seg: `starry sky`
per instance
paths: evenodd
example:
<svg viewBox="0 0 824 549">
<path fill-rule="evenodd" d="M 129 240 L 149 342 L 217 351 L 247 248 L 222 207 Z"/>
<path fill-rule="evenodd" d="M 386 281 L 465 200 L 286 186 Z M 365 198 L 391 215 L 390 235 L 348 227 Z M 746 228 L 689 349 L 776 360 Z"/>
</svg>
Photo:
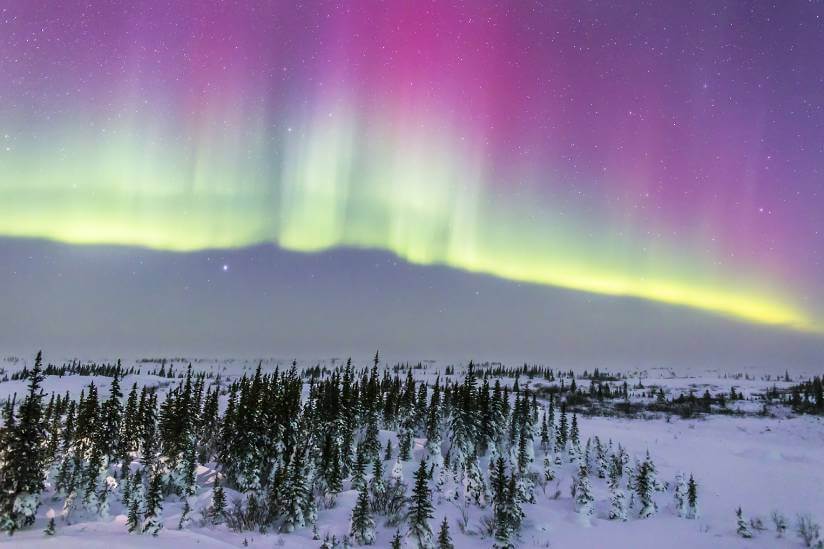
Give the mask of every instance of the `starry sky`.
<svg viewBox="0 0 824 549">
<path fill-rule="evenodd" d="M 227 342 L 224 350 L 310 347 L 306 332 L 314 332 L 319 349 L 365 344 L 375 316 L 398 317 L 397 335 L 385 334 L 399 350 L 415 339 L 426 352 L 471 352 L 478 341 L 498 343 L 516 355 L 518 336 L 478 321 L 479 315 L 521 318 L 537 334 L 529 353 L 550 355 L 555 344 L 539 344 L 566 317 L 586 335 L 563 348 L 569 362 L 608 331 L 626 340 L 629 325 L 655 327 L 662 343 L 648 356 L 685 358 L 679 346 L 724 325 L 740 350 L 769 333 L 776 349 L 804 348 L 802 362 L 824 357 L 824 192 L 824 3 L 819 1 L 749 2 L 472 1 L 144 2 L 0 1 L 0 259 L 0 284 L 21 306 L 37 301 L 50 314 L 79 314 L 80 323 L 52 319 L 40 337 L 69 347 L 78 325 L 117 341 L 104 304 L 76 300 L 109 283 L 117 287 L 108 307 L 128 312 L 163 294 L 153 310 L 161 314 L 187 307 L 206 315 L 236 319 L 184 336 L 187 349 L 216 340 L 204 332 L 253 331 L 257 337 Z M 321 294 L 330 307 L 358 304 L 348 345 L 339 326 L 318 310 L 288 331 L 281 306 L 313 302 Z M 147 311 L 121 337 L 174 350 L 174 330 L 153 336 Z M 36 329 L 5 308 L 0 315 L 8 345 L 35 338 Z M 448 308 L 437 333 L 455 334 L 451 345 L 418 328 Z M 231 280 L 238 299 L 227 301 L 204 288 Z M 512 299 L 488 301 L 471 288 L 490 285 Z M 477 296 L 487 311 L 437 290 L 452 283 L 455 295 Z M 45 302 L 43 287 L 56 278 L 61 292 Z M 357 271 L 371 291 L 344 284 Z M 544 309 L 525 305 L 532 291 Z M 379 276 L 360 265 L 381 265 Z"/>
</svg>

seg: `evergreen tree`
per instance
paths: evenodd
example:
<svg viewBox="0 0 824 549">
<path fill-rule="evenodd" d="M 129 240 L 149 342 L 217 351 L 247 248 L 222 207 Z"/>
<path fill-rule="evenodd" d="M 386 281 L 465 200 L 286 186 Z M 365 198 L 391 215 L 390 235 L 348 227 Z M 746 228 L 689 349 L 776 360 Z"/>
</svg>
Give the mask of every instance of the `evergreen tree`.
<svg viewBox="0 0 824 549">
<path fill-rule="evenodd" d="M 155 473 L 152 477 L 149 486 L 149 490 L 146 499 L 146 508 L 143 532 L 151 534 L 153 536 L 157 536 L 160 529 L 164 526 L 161 520 L 162 502 L 163 498 L 162 489 L 162 478 L 159 473 Z"/>
<path fill-rule="evenodd" d="M 128 505 L 127 526 L 129 533 L 140 533 L 140 523 L 141 519 L 140 512 L 140 503 L 139 498 L 133 497 Z"/>
<path fill-rule="evenodd" d="M 402 547 L 402 538 L 399 531 L 396 531 L 396 532 L 391 542 L 391 549 L 401 549 Z"/>
<path fill-rule="evenodd" d="M 507 482 L 504 459 L 499 456 L 490 472 L 490 482 L 493 504 L 498 505 L 504 503 L 506 499 L 507 487 Z"/>
<path fill-rule="evenodd" d="M 568 427 L 566 409 L 566 403 L 562 403 L 561 406 L 558 429 L 556 435 L 556 452 L 560 452 L 566 447 L 568 436 Z"/>
<path fill-rule="evenodd" d="M 736 515 L 737 525 L 736 531 L 739 536 L 747 539 L 752 538 L 752 533 L 749 526 L 747 520 L 743 517 L 743 513 L 740 505 L 736 511 Z"/>
<path fill-rule="evenodd" d="M 412 450 L 413 438 L 411 432 L 405 429 L 402 429 L 398 436 L 399 440 L 399 459 L 402 461 L 409 461 L 412 457 Z"/>
<path fill-rule="evenodd" d="M 386 502 L 387 488 L 383 473 L 383 463 L 380 459 L 376 459 L 373 464 L 373 474 L 369 484 L 369 489 L 371 497 L 371 509 L 377 512 L 382 512 L 385 508 Z"/>
<path fill-rule="evenodd" d="M 216 524 L 222 521 L 225 512 L 226 504 L 225 494 L 222 486 L 217 477 L 215 479 L 211 502 L 208 515 L 212 523 Z"/>
<path fill-rule="evenodd" d="M 358 449 L 364 454 L 364 458 L 367 463 L 379 458 L 381 449 L 379 438 L 379 432 L 376 414 L 369 414 L 365 436 Z"/>
<path fill-rule="evenodd" d="M 408 517 L 409 523 L 409 536 L 413 538 L 420 549 L 427 549 L 432 547 L 432 531 L 429 523 L 429 519 L 433 518 L 433 509 L 430 491 L 428 485 L 428 476 L 426 459 L 422 459 L 418 468 L 415 474 L 415 482 L 410 503 L 410 508 Z"/>
<path fill-rule="evenodd" d="M 494 527 L 494 533 L 496 540 L 509 545 L 519 532 L 524 514 L 521 508 L 518 493 L 516 475 L 513 473 L 505 483 L 504 493 L 499 495 L 494 507 L 493 519 Z"/>
<path fill-rule="evenodd" d="M 596 435 L 595 440 L 595 448 L 596 456 L 595 454 L 597 476 L 600 478 L 607 478 L 609 467 L 609 461 L 607 457 L 606 450 L 600 440 Z"/>
<path fill-rule="evenodd" d="M 692 474 L 690 476 L 687 487 L 687 518 L 692 519 L 697 519 L 699 516 L 699 511 L 697 489 L 697 485 Z"/>
<path fill-rule="evenodd" d="M 444 517 L 438 534 L 437 543 L 438 541 L 437 549 L 454 549 L 454 545 L 451 539 L 449 531 L 449 526 L 448 519 Z"/>
<path fill-rule="evenodd" d="M 375 539 L 375 522 L 372 516 L 370 507 L 369 496 L 366 487 L 362 486 L 360 489 L 358 498 L 351 517 L 350 535 L 360 544 L 365 545 L 370 545 L 374 543 Z"/>
<path fill-rule="evenodd" d="M 592 493 L 592 488 L 588 476 L 587 468 L 583 462 L 579 464 L 578 473 L 575 483 L 575 494 L 576 510 L 585 524 L 589 524 L 590 518 L 594 511 L 594 497 Z"/>
<path fill-rule="evenodd" d="M 625 494 L 621 487 L 621 481 L 622 475 L 620 458 L 616 455 L 610 460 L 609 469 L 608 483 L 610 494 L 610 506 L 609 519 L 616 520 L 627 521 L 627 511 Z"/>
<path fill-rule="evenodd" d="M 366 466 L 367 462 L 365 453 L 359 445 L 356 455 L 356 460 L 355 462 L 351 480 L 351 488 L 359 490 L 365 483 Z"/>
<path fill-rule="evenodd" d="M 639 518 L 647 518 L 654 515 L 657 510 L 657 506 L 654 500 L 655 483 L 654 472 L 651 461 L 648 455 L 646 460 L 640 465 L 636 478 L 635 487 L 641 507 L 639 513 Z"/>
<path fill-rule="evenodd" d="M 688 511 L 688 488 L 687 483 L 683 474 L 677 473 L 675 480 L 675 489 L 674 496 L 675 500 L 676 512 L 679 517 L 686 518 Z"/>
<path fill-rule="evenodd" d="M 28 526 L 34 523 L 36 512 L 40 504 L 40 493 L 43 488 L 43 477 L 42 472 L 45 467 L 45 448 L 43 443 L 46 438 L 46 426 L 43 415 L 41 384 L 44 378 L 42 370 L 42 352 L 37 352 L 34 367 L 28 373 L 29 383 L 27 393 L 20 406 L 16 418 L 13 411 L 7 412 L 7 417 L 2 438 L 3 446 L 0 450 L 0 529 L 12 533 L 19 528 Z"/>
<path fill-rule="evenodd" d="M 106 456 L 111 460 L 121 454 L 121 442 L 120 437 L 123 412 L 123 408 L 121 400 L 123 395 L 120 389 L 119 378 L 119 362 L 118 367 L 112 380 L 109 398 L 103 405 L 101 411 L 101 415 L 103 422 L 103 431 L 104 451 Z"/>
<path fill-rule="evenodd" d="M 577 447 L 580 443 L 580 433 L 578 425 L 577 417 L 577 413 L 573 413 L 572 422 L 571 424 L 570 435 L 569 435 L 571 443 Z"/>
<path fill-rule="evenodd" d="M 541 448 L 544 453 L 548 453 L 550 446 L 550 433 L 547 419 L 548 413 L 546 410 L 542 417 L 540 435 L 541 444 Z"/>
<path fill-rule="evenodd" d="M 337 444 L 333 442 L 332 447 L 332 453 L 330 463 L 327 467 L 326 484 L 326 498 L 328 506 L 332 507 L 336 504 L 337 495 L 342 489 L 343 478 L 342 467 L 339 450 Z"/>
</svg>

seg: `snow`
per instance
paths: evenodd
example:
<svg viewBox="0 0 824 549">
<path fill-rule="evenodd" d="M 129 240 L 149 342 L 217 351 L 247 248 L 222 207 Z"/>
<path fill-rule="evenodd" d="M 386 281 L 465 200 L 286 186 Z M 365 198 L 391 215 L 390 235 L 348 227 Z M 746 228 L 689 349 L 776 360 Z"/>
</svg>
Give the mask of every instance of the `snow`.
<svg viewBox="0 0 824 549">
<path fill-rule="evenodd" d="M 638 503 L 627 522 L 608 520 L 610 501 L 607 480 L 589 476 L 595 501 L 593 517 L 584 526 L 570 493 L 570 482 L 578 469 L 566 459 L 556 468 L 557 478 L 545 487 L 535 486 L 537 503 L 524 505 L 525 517 L 519 547 L 702 548 L 774 548 L 803 546 L 794 531 L 796 515 L 808 513 L 819 522 L 824 521 L 824 420 L 814 416 L 795 416 L 778 407 L 767 418 L 755 414 L 762 404 L 746 400 L 731 403 L 731 407 L 748 415 L 713 415 L 687 419 L 661 416 L 645 419 L 579 416 L 582 444 L 592 435 L 622 446 L 641 461 L 648 450 L 656 465 L 658 481 L 670 483 L 670 490 L 657 493 L 658 514 L 646 519 L 637 518 Z M 213 471 L 209 464 L 198 469 L 198 490 L 191 527 L 177 530 L 183 502 L 170 498 L 163 503 L 163 528 L 157 537 L 126 533 L 126 511 L 115 496 L 111 498 L 110 519 L 66 524 L 60 517 L 62 502 L 45 495 L 34 526 L 0 542 L 18 548 L 72 548 L 151 547 L 199 548 L 248 547 L 319 547 L 320 541 L 313 540 L 311 527 L 290 534 L 246 532 L 234 533 L 225 526 L 202 526 L 199 511 L 210 502 Z M 680 375 L 665 370 L 645 373 L 627 380 L 636 400 L 653 386 L 661 386 L 668 395 L 728 391 L 731 386 L 751 397 L 776 385 L 781 389 L 791 384 L 782 381 L 728 377 L 718 372 L 690 372 Z M 435 512 L 430 524 L 435 535 L 444 516 L 448 517 L 453 541 L 458 548 L 490 547 L 494 540 L 461 532 L 461 507 L 434 494 Z M 318 510 L 317 529 L 322 540 L 327 533 L 340 537 L 349 533 L 351 512 L 358 495 L 354 489 L 339 494 L 335 508 Z M 696 520 L 679 519 L 673 494 L 677 473 L 693 474 L 699 486 L 700 518 Z M 93 380 L 105 399 L 112 378 L 68 375 L 61 378 L 49 375 L 43 385 L 44 391 L 77 395 Z M 258 363 L 242 361 L 200 361 L 192 367 L 233 377 L 253 369 Z M 133 383 L 158 387 L 160 395 L 177 380 L 144 374 L 128 376 L 121 381 L 122 391 L 127 394 Z M 754 531 L 752 540 L 737 536 L 735 510 L 741 505 L 746 518 L 761 518 L 768 530 Z M 410 489 L 419 458 L 426 454 L 426 439 L 416 438 L 413 460 L 403 463 L 402 474 Z M 384 527 L 382 517 L 376 517 L 377 529 L 376 547 L 388 547 L 396 529 Z M 778 510 L 789 519 L 789 527 L 783 539 L 777 538 L 769 514 Z M 468 529 L 478 532 L 482 516 L 491 514 L 491 508 L 469 507 Z M 0 398 L 25 392 L 26 381 L 0 382 Z M 431 382 L 443 368 L 431 363 L 426 369 L 413 371 L 417 378 Z M 48 538 L 43 532 L 49 516 L 56 516 L 56 535 Z M 397 454 L 398 442 L 394 432 L 380 431 L 382 448 L 390 437 Z M 536 443 L 534 469 L 541 470 L 544 456 Z M 23 367 L 21 363 L 3 363 L 7 373 Z M 383 463 L 387 477 L 393 469 L 394 459 Z M 532 388 L 547 384 L 537 378 L 531 382 Z M 228 503 L 238 494 L 226 488 Z M 155 368 L 155 364 L 142 364 L 143 373 Z M 481 459 L 480 470 L 487 472 L 487 458 Z M 185 362 L 175 364 L 176 372 L 183 373 Z M 632 389 L 640 379 L 645 389 Z M 505 384 L 511 386 L 513 379 L 504 378 Z M 459 367 L 454 375 L 463 376 Z M 522 386 L 530 380 L 521 378 Z"/>
</svg>

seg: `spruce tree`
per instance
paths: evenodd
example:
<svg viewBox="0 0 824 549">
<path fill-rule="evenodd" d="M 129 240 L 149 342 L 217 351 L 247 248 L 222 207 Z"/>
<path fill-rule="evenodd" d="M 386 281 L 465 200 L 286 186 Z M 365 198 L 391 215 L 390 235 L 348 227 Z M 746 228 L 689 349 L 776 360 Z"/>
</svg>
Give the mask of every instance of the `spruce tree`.
<svg viewBox="0 0 824 549">
<path fill-rule="evenodd" d="M 647 518 L 654 515 L 657 510 L 657 506 L 654 500 L 655 483 L 654 472 L 651 461 L 648 455 L 646 460 L 640 465 L 637 475 L 635 485 L 636 491 L 641 507 L 639 513 L 639 518 Z"/>
<path fill-rule="evenodd" d="M 370 506 L 369 495 L 365 486 L 362 486 L 359 492 L 357 502 L 352 512 L 350 530 L 350 534 L 359 544 L 366 545 L 371 545 L 375 540 L 375 522 L 372 516 Z"/>
<path fill-rule="evenodd" d="M 146 500 L 146 508 L 143 532 L 151 534 L 153 536 L 157 536 L 163 525 L 161 518 L 163 494 L 162 493 L 162 477 L 158 472 L 152 475 Z"/>
<path fill-rule="evenodd" d="M 544 453 L 548 453 L 550 446 L 550 434 L 547 419 L 548 412 L 545 411 L 542 417 L 541 426 L 540 436 L 541 444 L 541 448 Z"/>
<path fill-rule="evenodd" d="M 569 435 L 571 443 L 576 446 L 580 444 L 580 434 L 579 430 L 577 417 L 577 413 L 573 413 L 572 422 L 571 424 L 570 435 Z"/>
<path fill-rule="evenodd" d="M 566 409 L 566 403 L 562 403 L 560 413 L 559 424 L 556 435 L 556 452 L 560 453 L 566 447 L 568 436 L 568 427 Z"/>
<path fill-rule="evenodd" d="M 220 483 L 218 478 L 215 478 L 210 508 L 209 509 L 209 517 L 212 523 L 215 524 L 221 522 L 225 512 L 226 504 L 225 494 L 222 486 Z"/>
<path fill-rule="evenodd" d="M 381 512 L 384 510 L 386 501 L 387 488 L 383 473 L 383 463 L 380 459 L 376 459 L 373 464 L 373 474 L 369 484 L 369 489 L 371 497 L 371 509 L 377 512 Z"/>
<path fill-rule="evenodd" d="M 682 518 L 686 518 L 688 511 L 688 488 L 685 476 L 681 473 L 677 473 L 675 480 L 675 489 L 674 494 L 676 510 L 677 515 Z"/>
<path fill-rule="evenodd" d="M 690 476 L 687 487 L 687 502 L 688 506 L 687 513 L 687 518 L 692 519 L 697 519 L 699 516 L 699 511 L 697 489 L 697 485 L 692 474 Z"/>
<path fill-rule="evenodd" d="M 596 467 L 598 478 L 607 478 L 609 467 L 609 461 L 607 457 L 606 450 L 600 440 L 596 435 L 595 439 L 596 443 Z"/>
<path fill-rule="evenodd" d="M 422 459 L 418 468 L 415 474 L 415 482 L 410 503 L 410 508 L 408 517 L 409 523 L 409 535 L 417 542 L 419 549 L 427 549 L 432 547 L 432 531 L 428 521 L 433 517 L 433 509 L 430 491 L 428 485 L 428 473 L 426 460 Z"/>
<path fill-rule="evenodd" d="M 752 533 L 748 523 L 744 517 L 741 507 L 739 506 L 736 511 L 736 518 L 737 526 L 736 531 L 739 536 L 747 539 L 752 538 Z"/>
<path fill-rule="evenodd" d="M 454 545 L 451 539 L 449 531 L 449 525 L 447 517 L 444 517 L 438 534 L 437 543 L 437 549 L 454 549 Z"/>
<path fill-rule="evenodd" d="M 121 442 L 120 438 L 122 426 L 123 407 L 121 400 L 123 395 L 120 389 L 119 377 L 119 373 L 115 373 L 111 383 L 109 399 L 103 405 L 101 409 L 101 415 L 103 422 L 103 434 L 105 455 L 111 460 L 121 454 Z"/>
<path fill-rule="evenodd" d="M 359 446 L 356 455 L 356 460 L 354 466 L 350 485 L 352 489 L 357 489 L 358 491 L 365 482 L 366 467 L 367 463 L 366 456 L 361 446 Z"/>
<path fill-rule="evenodd" d="M 588 476 L 587 466 L 583 462 L 579 464 L 577 479 L 575 483 L 575 494 L 576 510 L 585 524 L 589 524 L 590 518 L 594 511 L 594 497 L 592 493 L 592 488 Z"/>
<path fill-rule="evenodd" d="M 509 480 L 507 493 L 508 513 L 508 517 L 513 535 L 517 537 L 521 527 L 523 519 L 525 516 L 521 506 L 522 502 L 519 491 L 517 487 L 517 477 L 514 471 Z"/>
<path fill-rule="evenodd" d="M 127 527 L 129 533 L 140 533 L 140 523 L 141 519 L 140 514 L 140 500 L 133 496 L 128 506 Z"/>
<path fill-rule="evenodd" d="M 4 438 L 5 447 L 0 449 L 0 461 L 3 465 L 0 477 L 0 529 L 12 533 L 19 528 L 28 526 L 34 523 L 36 512 L 40 504 L 40 493 L 43 488 L 43 476 L 42 472 L 45 467 L 45 455 L 43 443 L 46 438 L 46 425 L 43 419 L 43 413 L 41 384 L 44 378 L 42 370 L 42 352 L 37 352 L 34 367 L 28 373 L 29 383 L 27 393 L 19 408 L 16 419 L 13 411 L 7 414 Z"/>
<path fill-rule="evenodd" d="M 505 483 L 506 487 L 503 494 L 500 495 L 497 502 L 494 506 L 493 518 L 495 539 L 509 546 L 511 542 L 517 535 L 521 525 L 524 515 L 520 505 L 516 476 L 514 472 Z"/>
<path fill-rule="evenodd" d="M 622 474 L 620 457 L 614 456 L 610 461 L 609 468 L 608 485 L 610 493 L 610 509 L 609 516 L 610 520 L 616 520 L 627 521 L 627 511 L 625 494 L 621 487 L 621 482 Z"/>
<path fill-rule="evenodd" d="M 328 466 L 326 478 L 326 499 L 328 506 L 332 507 L 336 504 L 337 495 L 342 489 L 343 476 L 342 473 L 342 465 L 339 450 L 337 444 L 333 442 L 333 449 L 331 457 L 331 462 Z"/>
<path fill-rule="evenodd" d="M 398 435 L 399 441 L 399 459 L 402 461 L 409 461 L 412 457 L 412 450 L 413 438 L 411 432 L 403 428 Z"/>
<path fill-rule="evenodd" d="M 363 452 L 364 456 L 366 462 L 370 462 L 380 457 L 381 446 L 379 439 L 379 432 L 376 414 L 369 414 L 367 421 L 367 425 L 364 439 L 360 445 L 359 450 Z"/>
</svg>

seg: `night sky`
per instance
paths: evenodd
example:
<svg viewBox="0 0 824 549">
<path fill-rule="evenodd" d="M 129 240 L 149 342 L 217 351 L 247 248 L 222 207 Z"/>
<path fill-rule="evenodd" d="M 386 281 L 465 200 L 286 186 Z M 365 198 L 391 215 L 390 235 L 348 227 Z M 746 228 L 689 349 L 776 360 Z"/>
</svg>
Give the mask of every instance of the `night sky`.
<svg viewBox="0 0 824 549">
<path fill-rule="evenodd" d="M 70 352 L 199 352 L 211 354 L 360 353 L 382 345 L 391 354 L 552 358 L 565 363 L 824 363 L 824 3 L 819 1 L 749 2 L 476 1 L 234 2 L 0 1 L 0 346 L 10 349 L 44 346 Z"/>
</svg>

